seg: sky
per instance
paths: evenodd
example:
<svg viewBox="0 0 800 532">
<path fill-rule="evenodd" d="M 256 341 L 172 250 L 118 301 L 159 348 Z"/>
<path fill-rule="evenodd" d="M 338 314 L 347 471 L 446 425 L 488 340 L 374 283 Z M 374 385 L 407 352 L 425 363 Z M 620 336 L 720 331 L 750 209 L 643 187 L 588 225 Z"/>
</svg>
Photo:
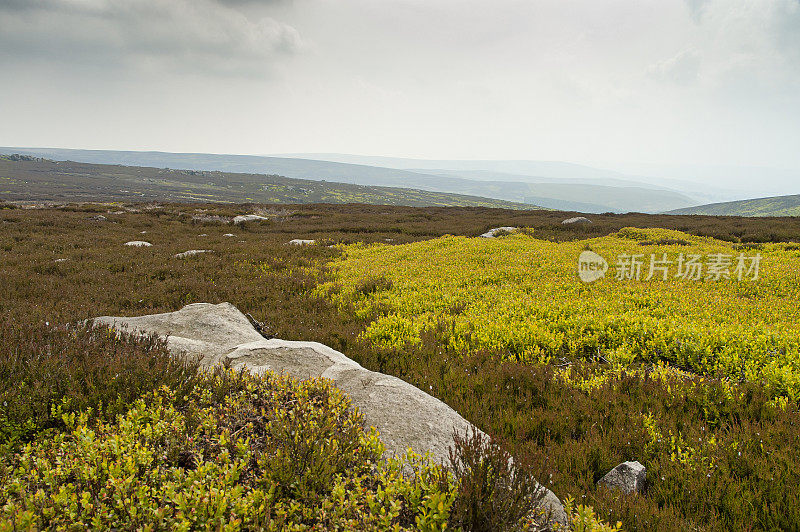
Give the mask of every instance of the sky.
<svg viewBox="0 0 800 532">
<path fill-rule="evenodd" d="M 19 146 L 253 154 L 329 152 L 439 159 L 519 159 L 673 165 L 758 166 L 800 170 L 800 0 L 45 0 L 0 0 L 0 146 Z"/>
</svg>

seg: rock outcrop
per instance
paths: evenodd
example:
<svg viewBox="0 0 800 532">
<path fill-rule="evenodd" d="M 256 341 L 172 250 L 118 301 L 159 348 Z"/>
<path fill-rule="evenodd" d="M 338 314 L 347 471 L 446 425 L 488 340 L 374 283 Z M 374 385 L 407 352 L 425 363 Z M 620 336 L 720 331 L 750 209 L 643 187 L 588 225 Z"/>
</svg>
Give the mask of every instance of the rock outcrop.
<svg viewBox="0 0 800 532">
<path fill-rule="evenodd" d="M 592 222 L 588 218 L 584 217 L 574 217 L 572 218 L 566 219 L 562 221 L 562 224 L 568 224 L 566 225 L 577 224 L 591 224 Z"/>
<path fill-rule="evenodd" d="M 646 469 L 642 464 L 637 461 L 629 461 L 618 465 L 598 481 L 598 486 L 605 486 L 612 489 L 618 489 L 625 493 L 640 493 L 643 491 L 646 478 Z"/>
<path fill-rule="evenodd" d="M 288 242 L 288 244 L 293 245 L 312 245 L 316 243 L 316 241 L 312 239 L 293 239 Z"/>
<path fill-rule="evenodd" d="M 402 455 L 409 447 L 421 454 L 428 451 L 435 462 L 447 463 L 454 432 L 463 434 L 477 429 L 446 404 L 401 379 L 368 370 L 328 346 L 315 342 L 266 339 L 255 329 L 245 315 L 229 303 L 214 304 L 199 303 L 188 305 L 176 312 L 136 317 L 99 317 L 94 322 L 140 334 L 155 334 L 166 338 L 169 350 L 178 355 L 196 357 L 204 367 L 226 362 L 234 368 L 244 368 L 254 373 L 267 372 L 286 373 L 297 379 L 320 377 L 331 379 L 335 385 L 349 395 L 353 404 L 364 416 L 366 424 L 377 428 L 389 455 Z M 552 520 L 564 522 L 566 518 L 563 507 L 556 496 L 547 489 L 543 502 L 543 508 L 550 511 Z"/>
<path fill-rule="evenodd" d="M 148 242 L 144 241 L 129 241 L 124 244 L 125 246 L 136 247 L 148 247 L 152 246 L 152 244 Z"/>
</svg>

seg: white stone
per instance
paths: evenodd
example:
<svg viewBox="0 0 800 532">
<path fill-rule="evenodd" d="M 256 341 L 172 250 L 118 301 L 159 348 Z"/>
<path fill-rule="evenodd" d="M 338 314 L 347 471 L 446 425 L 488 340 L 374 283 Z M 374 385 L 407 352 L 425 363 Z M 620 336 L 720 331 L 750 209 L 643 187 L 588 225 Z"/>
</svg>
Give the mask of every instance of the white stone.
<svg viewBox="0 0 800 532">
<path fill-rule="evenodd" d="M 213 253 L 213 250 L 201 249 L 199 250 L 188 250 L 184 252 L 178 253 L 174 255 L 174 258 L 181 258 L 179 259 L 188 258 L 199 254 L 208 253 Z"/>
<path fill-rule="evenodd" d="M 316 243 L 316 241 L 314 240 L 302 239 L 293 239 L 288 242 L 288 244 L 293 245 L 312 245 Z"/>
<path fill-rule="evenodd" d="M 575 217 L 567 219 L 566 219 L 562 221 L 562 224 L 588 224 L 593 223 L 588 218 L 584 217 Z"/>
<path fill-rule="evenodd" d="M 254 221 L 269 220 L 269 218 L 257 215 L 251 214 L 247 215 L 239 215 L 233 218 L 233 223 L 236 225 L 246 222 Z"/>
<path fill-rule="evenodd" d="M 518 229 L 515 227 L 511 227 L 505 226 L 503 227 L 499 227 L 491 229 L 485 233 L 480 235 L 480 237 L 485 238 L 495 238 L 497 232 L 512 232 Z"/>
<path fill-rule="evenodd" d="M 144 241 L 129 241 L 124 244 L 125 246 L 138 247 L 148 247 L 152 246 L 152 244 L 148 242 Z"/>
</svg>

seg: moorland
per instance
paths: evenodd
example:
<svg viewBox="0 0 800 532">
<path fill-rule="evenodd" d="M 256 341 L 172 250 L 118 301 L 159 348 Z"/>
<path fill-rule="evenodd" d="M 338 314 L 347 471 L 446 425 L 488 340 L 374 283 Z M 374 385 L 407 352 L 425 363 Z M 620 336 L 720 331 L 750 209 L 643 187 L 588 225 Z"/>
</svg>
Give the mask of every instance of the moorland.
<svg viewBox="0 0 800 532">
<path fill-rule="evenodd" d="M 593 214 L 591 224 L 565 225 L 560 222 L 576 213 L 463 207 L 405 207 L 378 205 L 283 204 L 115 203 L 24 208 L 9 204 L 0 209 L 0 389 L 5 506 L 32 488 L 13 472 L 33 463 L 45 478 L 55 453 L 84 453 L 89 432 L 135 447 L 141 427 L 160 427 L 147 445 L 164 450 L 163 463 L 153 469 L 131 467 L 158 480 L 164 504 L 151 515 L 187 521 L 190 502 L 175 495 L 176 486 L 195 486 L 198 500 L 209 497 L 195 523 L 220 523 L 233 498 L 201 490 L 203 479 L 234 489 L 233 473 L 242 474 L 251 496 L 237 514 L 257 520 L 267 506 L 275 523 L 347 523 L 365 528 L 381 528 L 373 508 L 394 508 L 390 523 L 409 528 L 468 522 L 468 501 L 491 501 L 423 466 L 420 484 L 402 482 L 398 463 L 375 472 L 376 442 L 323 383 L 251 382 L 237 375 L 204 376 L 169 357 L 157 340 L 124 339 L 75 326 L 81 320 L 102 315 L 137 315 L 171 311 L 193 302 L 231 302 L 281 339 L 320 341 L 371 369 L 398 376 L 446 402 L 523 462 L 528 471 L 563 499 L 571 498 L 624 530 L 785 530 L 800 527 L 798 401 L 798 350 L 795 314 L 799 302 L 800 219 Z M 588 248 L 611 259 L 616 254 L 742 254 L 763 256 L 759 279 L 643 280 L 606 278 L 586 286 L 577 277 L 577 256 Z M 292 426 L 311 397 L 316 422 L 303 426 L 310 438 L 335 438 L 339 451 L 329 467 L 316 462 L 303 474 L 271 478 L 266 486 L 286 486 L 288 477 L 301 479 L 285 492 L 253 484 L 259 470 L 211 459 L 236 455 L 242 463 L 268 463 L 273 471 L 287 471 L 270 446 L 254 450 L 216 447 L 208 434 L 243 432 L 253 437 Z M 638 460 L 647 467 L 647 486 L 643 494 L 625 495 L 595 485 L 608 470 L 625 460 Z M 127 509 L 146 494 L 115 506 L 87 488 L 85 501 L 75 494 L 76 520 L 89 505 Z M 268 428 L 242 422 L 255 407 L 274 412 Z M 516 226 L 522 230 L 491 239 L 476 238 L 488 228 Z M 267 219 L 235 226 L 225 221 L 234 215 L 256 212 Z M 106 446 L 85 467 L 95 472 L 114 449 Z M 31 495 L 30 513 L 52 511 L 50 504 Z M 52 473 L 66 484 L 84 481 L 72 470 Z M 186 259 L 173 256 L 190 248 L 214 251 Z M 315 239 L 315 246 L 286 245 L 293 238 Z M 151 248 L 125 247 L 130 240 L 147 240 Z M 338 427 L 331 433 L 313 433 L 314 427 Z"/>
</svg>

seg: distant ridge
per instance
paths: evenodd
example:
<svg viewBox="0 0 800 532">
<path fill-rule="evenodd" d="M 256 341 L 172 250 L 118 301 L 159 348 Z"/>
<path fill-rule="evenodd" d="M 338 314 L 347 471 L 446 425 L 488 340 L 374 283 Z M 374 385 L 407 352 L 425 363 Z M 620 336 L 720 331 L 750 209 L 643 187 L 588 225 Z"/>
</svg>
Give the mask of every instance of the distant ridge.
<svg viewBox="0 0 800 532">
<path fill-rule="evenodd" d="M 515 209 L 537 209 L 537 206 L 473 196 L 412 189 L 358 185 L 319 181 L 295 179 L 272 175 L 194 170 L 180 170 L 135 166 L 110 165 L 41 159 L 35 159 L 31 156 L 13 157 L 0 155 L 0 200 L 16 202 L 99 202 L 116 201 L 139 202 L 156 201 L 234 203 L 339 203 L 358 203 L 407 206 L 461 206 Z"/>
<path fill-rule="evenodd" d="M 275 175 L 291 178 L 359 185 L 401 188 L 495 199 L 519 204 L 540 199 L 548 205 L 557 205 L 561 209 L 594 213 L 611 212 L 620 213 L 636 211 L 654 213 L 698 204 L 708 200 L 696 200 L 680 192 L 635 182 L 616 179 L 601 180 L 573 179 L 542 180 L 519 175 L 494 172 L 488 174 L 476 173 L 470 175 L 468 170 L 442 171 L 412 170 L 299 158 L 218 154 L 122 151 L 0 147 L 0 153 L 10 154 L 17 153 L 57 160 L 69 160 L 87 163 L 124 165 L 202 171 L 213 171 Z M 578 165 L 566 165 L 568 171 L 577 171 Z M 466 178 L 462 171 L 475 179 Z"/>
<path fill-rule="evenodd" d="M 714 215 L 760 217 L 775 216 L 800 216 L 800 195 L 787 195 L 710 204 L 668 211 L 667 214 L 681 214 Z"/>
</svg>

